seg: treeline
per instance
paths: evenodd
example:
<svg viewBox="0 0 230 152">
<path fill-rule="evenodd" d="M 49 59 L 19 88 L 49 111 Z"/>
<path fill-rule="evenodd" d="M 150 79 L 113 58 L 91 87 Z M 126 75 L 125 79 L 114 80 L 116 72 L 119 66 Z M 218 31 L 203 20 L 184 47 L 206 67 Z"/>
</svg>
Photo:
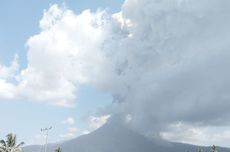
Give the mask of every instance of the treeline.
<svg viewBox="0 0 230 152">
<path fill-rule="evenodd" d="M 212 147 L 211 145 L 211 148 L 210 152 L 218 152 L 217 149 L 217 148 L 214 144 Z M 200 148 L 196 151 L 199 152 L 204 152 L 202 148 Z M 188 150 L 187 152 L 189 152 Z"/>
</svg>

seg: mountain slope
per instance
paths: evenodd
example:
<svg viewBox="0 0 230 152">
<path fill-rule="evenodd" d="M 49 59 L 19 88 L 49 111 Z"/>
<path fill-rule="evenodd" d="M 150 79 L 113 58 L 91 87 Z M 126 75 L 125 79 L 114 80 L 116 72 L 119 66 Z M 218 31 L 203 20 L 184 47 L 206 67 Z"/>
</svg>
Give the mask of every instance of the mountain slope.
<svg viewBox="0 0 230 152">
<path fill-rule="evenodd" d="M 140 135 L 125 127 L 121 125 L 106 124 L 104 126 L 88 135 L 81 136 L 77 138 L 64 142 L 60 144 L 52 144 L 48 145 L 48 152 L 53 152 L 59 145 L 63 150 L 63 152 L 187 152 L 185 151 L 196 152 L 200 148 L 201 148 L 206 152 L 210 151 L 210 147 L 199 147 L 194 145 L 184 144 L 178 143 L 174 143 L 158 140 L 150 140 L 144 136 Z M 25 152 L 42 152 L 43 150 L 42 146 L 28 146 L 23 148 Z M 225 148 L 218 147 L 218 152 L 229 152 L 229 149 Z"/>
</svg>

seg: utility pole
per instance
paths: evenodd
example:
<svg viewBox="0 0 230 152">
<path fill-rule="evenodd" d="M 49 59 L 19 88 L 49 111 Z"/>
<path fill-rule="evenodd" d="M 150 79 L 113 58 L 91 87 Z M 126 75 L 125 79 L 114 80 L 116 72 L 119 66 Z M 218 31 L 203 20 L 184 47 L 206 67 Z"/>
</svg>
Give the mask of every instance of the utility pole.
<svg viewBox="0 0 230 152">
<path fill-rule="evenodd" d="M 44 144 L 45 148 L 45 152 L 47 152 L 47 141 L 49 133 L 49 132 L 52 128 L 52 126 L 48 128 L 44 128 L 44 130 L 42 127 L 41 132 L 44 132 L 45 136 L 45 146 Z"/>
</svg>

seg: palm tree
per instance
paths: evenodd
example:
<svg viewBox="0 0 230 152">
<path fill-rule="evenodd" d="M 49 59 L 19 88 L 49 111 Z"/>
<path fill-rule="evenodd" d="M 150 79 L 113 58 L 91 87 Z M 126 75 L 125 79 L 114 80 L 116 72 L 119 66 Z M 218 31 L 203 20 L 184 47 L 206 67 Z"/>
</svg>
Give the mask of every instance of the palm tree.
<svg viewBox="0 0 230 152">
<path fill-rule="evenodd" d="M 217 149 L 215 145 L 214 144 L 211 148 L 211 152 L 217 152 Z"/>
<path fill-rule="evenodd" d="M 199 147 L 198 152 L 203 152 L 203 150 L 204 149 L 200 148 Z"/>
<path fill-rule="evenodd" d="M 25 143 L 24 142 L 20 142 L 17 146 L 16 143 L 16 135 L 11 133 L 6 136 L 6 140 L 0 140 L 0 152 L 20 152 L 22 151 L 20 147 L 21 146 Z"/>
<path fill-rule="evenodd" d="M 62 152 L 62 150 L 59 146 L 55 151 L 56 152 Z"/>
</svg>

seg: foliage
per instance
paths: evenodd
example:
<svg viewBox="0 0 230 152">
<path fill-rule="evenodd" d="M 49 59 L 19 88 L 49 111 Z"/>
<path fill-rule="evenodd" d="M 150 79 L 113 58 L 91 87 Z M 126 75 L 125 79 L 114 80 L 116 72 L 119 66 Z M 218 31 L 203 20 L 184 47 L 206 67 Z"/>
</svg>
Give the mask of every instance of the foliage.
<svg viewBox="0 0 230 152">
<path fill-rule="evenodd" d="M 217 152 L 216 147 L 214 144 L 211 148 L 211 152 Z"/>
<path fill-rule="evenodd" d="M 59 146 L 55 151 L 56 152 L 62 152 L 62 150 Z"/>
<path fill-rule="evenodd" d="M 16 139 L 16 135 L 11 133 L 7 135 L 6 136 L 6 140 L 0 140 L 0 152 L 22 152 L 21 148 L 19 147 L 21 146 L 25 143 L 24 142 L 20 142 L 18 145 L 16 144 L 17 140 Z"/>
</svg>

